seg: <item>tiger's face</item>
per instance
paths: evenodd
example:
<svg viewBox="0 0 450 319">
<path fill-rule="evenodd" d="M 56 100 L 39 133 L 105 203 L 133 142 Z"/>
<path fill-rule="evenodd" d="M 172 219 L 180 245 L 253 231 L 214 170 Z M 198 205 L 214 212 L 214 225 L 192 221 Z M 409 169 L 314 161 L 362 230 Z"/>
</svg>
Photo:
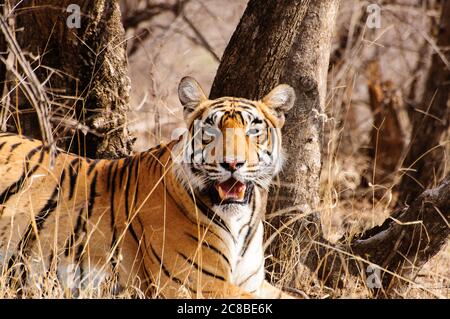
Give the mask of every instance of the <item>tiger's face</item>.
<svg viewBox="0 0 450 319">
<path fill-rule="evenodd" d="M 284 158 L 281 143 L 281 134 L 280 130 L 284 123 L 284 113 L 292 107 L 295 99 L 294 89 L 287 85 L 279 85 L 260 101 L 253 101 L 240 98 L 224 97 L 213 100 L 207 99 L 198 83 L 190 77 L 182 78 L 179 88 L 179 97 L 184 109 L 184 113 L 187 129 L 177 147 L 184 147 L 179 154 L 179 162 L 183 168 L 183 172 L 178 174 L 179 179 L 189 188 L 209 197 L 212 204 L 224 211 L 234 211 L 244 205 L 248 205 L 255 187 L 267 190 L 274 176 L 281 168 Z"/>
</svg>

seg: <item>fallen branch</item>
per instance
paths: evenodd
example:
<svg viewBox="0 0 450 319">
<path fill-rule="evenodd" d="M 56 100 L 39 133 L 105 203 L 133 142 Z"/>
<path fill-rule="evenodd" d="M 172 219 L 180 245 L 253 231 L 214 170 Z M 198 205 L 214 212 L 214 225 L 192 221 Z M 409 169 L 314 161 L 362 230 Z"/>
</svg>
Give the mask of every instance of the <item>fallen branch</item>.
<svg viewBox="0 0 450 319">
<path fill-rule="evenodd" d="M 340 287 L 346 274 L 365 277 L 371 273 L 368 269 L 368 265 L 379 269 L 378 277 L 380 286 L 371 287 L 368 281 L 368 288 L 381 288 L 376 292 L 386 294 L 390 287 L 411 283 L 410 279 L 414 277 L 423 265 L 432 257 L 440 251 L 450 235 L 450 175 L 437 187 L 423 192 L 409 207 L 399 210 L 390 217 L 380 226 L 374 227 L 362 235 L 349 241 L 345 236 L 335 245 L 324 239 L 320 229 L 320 225 L 317 215 L 312 215 L 302 222 L 302 227 L 298 229 L 297 238 L 301 239 L 296 243 L 308 247 L 301 260 L 311 271 L 315 272 L 331 287 Z"/>
</svg>

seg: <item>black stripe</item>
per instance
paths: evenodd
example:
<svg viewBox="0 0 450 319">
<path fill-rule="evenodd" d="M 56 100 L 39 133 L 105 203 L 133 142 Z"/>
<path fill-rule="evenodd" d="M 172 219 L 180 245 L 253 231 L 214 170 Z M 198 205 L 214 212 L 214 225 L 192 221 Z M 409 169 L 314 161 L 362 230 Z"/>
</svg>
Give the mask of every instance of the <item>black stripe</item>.
<svg viewBox="0 0 450 319">
<path fill-rule="evenodd" d="M 207 107 L 210 108 L 210 109 L 218 106 L 224 106 L 224 107 L 227 105 L 223 105 L 229 100 L 223 99 L 224 100 L 219 100 L 212 103 Z"/>
<path fill-rule="evenodd" d="M 131 234 L 133 238 L 136 242 L 139 247 L 140 244 L 140 240 L 138 238 L 136 231 L 135 231 L 133 226 L 130 221 L 127 229 Z"/>
<path fill-rule="evenodd" d="M 130 194 L 130 186 L 133 169 L 134 163 L 135 162 L 134 159 L 132 159 L 130 165 L 128 165 L 128 169 L 127 180 L 125 188 L 125 210 L 127 219 L 131 224 L 130 217 L 129 196 Z"/>
<path fill-rule="evenodd" d="M 44 156 L 44 152 L 41 152 L 41 154 L 37 164 L 30 170 L 29 167 L 29 162 L 36 153 L 42 150 L 42 145 L 33 149 L 27 154 L 25 158 L 24 171 L 20 178 L 15 182 L 11 185 L 6 188 L 4 192 L 0 196 L 0 203 L 5 204 L 14 194 L 18 193 L 23 184 L 25 180 L 35 172 L 39 167 L 43 160 Z"/>
<path fill-rule="evenodd" d="M 209 117 L 205 119 L 204 123 L 212 126 L 213 124 L 214 126 L 213 116 L 209 116 Z"/>
<path fill-rule="evenodd" d="M 90 176 L 90 175 L 95 168 L 96 166 L 99 162 L 99 160 L 95 160 L 91 163 L 90 163 L 88 168 L 87 175 Z"/>
<path fill-rule="evenodd" d="M 256 106 L 250 103 L 240 100 L 230 100 L 228 101 L 232 103 L 239 104 L 232 107 L 235 108 L 239 108 L 245 111 L 250 111 L 255 110 Z M 214 108 L 214 111 L 226 111 L 230 109 L 230 106 L 223 104 L 227 101 L 221 101 L 211 104 L 210 109 Z"/>
<path fill-rule="evenodd" d="M 80 282 L 81 284 L 84 280 L 84 272 L 83 263 L 82 265 L 83 260 L 82 259 L 85 245 L 85 241 L 78 246 L 78 247 L 75 258 L 76 264 L 78 265 L 80 273 L 79 278 L 80 276 Z"/>
<path fill-rule="evenodd" d="M 72 233 L 66 241 L 64 252 L 65 256 L 68 257 L 69 255 L 70 250 L 77 241 L 79 237 L 79 233 L 82 225 L 82 214 L 84 210 L 82 207 L 79 212 L 75 228 Z"/>
<path fill-rule="evenodd" d="M 171 194 L 168 190 L 167 194 L 172 202 L 176 204 L 176 205 L 180 211 L 192 224 L 197 225 L 202 227 L 210 233 L 215 236 L 221 241 L 225 244 L 222 238 L 217 234 L 211 230 L 209 225 L 206 225 L 198 220 L 193 220 L 189 214 L 182 205 L 178 201 L 174 200 L 172 195 Z M 195 201 L 194 199 L 194 195 L 189 191 L 183 188 L 185 190 L 192 201 L 192 202 L 195 206 L 199 201 Z M 227 226 L 224 223 L 225 230 L 229 232 L 231 235 L 231 233 Z M 218 216 L 212 211 L 208 208 L 211 211 L 210 214 L 214 214 L 221 220 L 219 216 Z M 163 187 L 165 187 L 165 182 L 163 178 L 162 183 Z M 199 208 L 200 212 L 202 212 L 198 205 L 195 207 Z M 234 241 L 235 243 L 236 241 L 233 236 L 231 236 Z M 203 206 L 206 207 L 206 206 L 202 201 Z"/>
<path fill-rule="evenodd" d="M 241 252 L 241 256 L 243 257 L 246 253 L 254 237 L 257 232 L 259 224 L 258 226 L 249 228 L 249 232 L 248 232 L 246 237 L 245 240 L 244 244 L 244 248 Z M 250 231 L 251 230 L 253 231 Z"/>
<path fill-rule="evenodd" d="M 30 222 L 24 234 L 18 244 L 17 249 L 19 256 L 14 255 L 9 259 L 8 264 L 8 268 L 11 268 L 16 262 L 18 258 L 20 263 L 19 271 L 21 278 L 20 282 L 23 286 L 25 284 L 27 276 L 27 271 L 25 265 L 24 258 L 28 257 L 31 247 L 32 243 L 37 239 L 37 235 L 34 231 L 33 224 Z M 63 170 L 58 184 L 55 187 L 53 192 L 51 196 L 48 200 L 46 204 L 35 217 L 35 221 L 37 229 L 37 233 L 39 234 L 43 227 L 46 220 L 57 207 L 57 200 L 60 188 L 64 181 L 65 177 L 65 171 Z M 12 279 L 17 275 L 16 268 L 13 272 Z"/>
<path fill-rule="evenodd" d="M 116 161 L 109 166 L 108 171 L 107 187 L 110 191 L 110 225 L 112 236 L 110 247 L 111 252 L 117 244 L 117 232 L 115 224 L 115 210 L 114 206 L 115 196 L 115 181 L 117 174 L 117 163 Z M 116 267 L 116 259 L 118 255 L 118 247 L 116 247 L 113 253 L 113 257 L 111 260 L 111 264 L 114 270 Z M 112 178 L 108 176 L 112 173 L 112 177 Z M 111 172 L 114 168 L 114 172 Z"/>
<path fill-rule="evenodd" d="M 111 180 L 112 171 L 117 164 L 117 161 L 112 161 L 114 162 L 110 162 L 108 166 L 106 182 L 107 184 L 107 192 L 111 191 L 110 190 L 111 185 L 110 178 Z"/>
<path fill-rule="evenodd" d="M 251 200 L 251 209 L 250 207 L 251 214 L 249 219 L 248 222 L 241 227 L 238 233 L 238 235 L 239 237 L 242 231 L 243 231 L 245 227 L 250 227 L 250 226 L 252 222 L 255 210 L 255 199 L 252 195 Z M 248 236 L 248 231 L 247 234 Z M 239 220 L 241 220 L 240 218 Z"/>
<path fill-rule="evenodd" d="M 214 246 L 208 243 L 204 240 L 202 240 L 202 246 L 203 246 L 211 250 L 221 256 L 225 261 L 231 270 L 231 268 L 232 268 L 228 258 L 226 255 L 217 248 Z M 196 241 L 199 242 L 199 240 L 197 237 L 187 233 L 185 233 L 187 236 Z"/>
<path fill-rule="evenodd" d="M 232 102 L 237 103 L 235 102 L 242 104 L 255 108 L 256 106 L 256 105 L 253 101 L 245 99 L 238 98 L 234 98 L 233 97 Z"/>
<path fill-rule="evenodd" d="M 19 142 L 19 143 L 12 144 L 10 148 L 10 152 L 12 152 L 18 147 L 23 144 L 21 143 L 23 142 Z"/>
<path fill-rule="evenodd" d="M 162 145 L 158 145 L 150 149 L 144 153 L 140 153 L 143 154 L 144 154 L 145 157 L 147 157 L 147 162 L 150 166 L 151 167 L 154 163 L 154 153 L 155 153 L 160 149 Z"/>
<path fill-rule="evenodd" d="M 171 280 L 184 287 L 188 288 L 192 293 L 196 293 L 196 290 L 193 289 L 187 285 L 186 285 L 178 278 L 174 276 L 173 277 L 162 262 L 160 258 L 157 254 L 151 244 L 150 247 L 152 253 L 158 262 L 164 274 Z"/>
<path fill-rule="evenodd" d="M 43 227 L 44 223 L 50 215 L 56 208 L 58 203 L 57 204 L 58 194 L 60 189 L 65 179 L 65 170 L 63 170 L 60 179 L 59 183 L 56 186 L 50 199 L 49 199 L 44 207 L 36 217 L 36 223 L 38 231 L 40 231 Z"/>
<path fill-rule="evenodd" d="M 149 174 L 155 174 L 155 176 L 160 173 L 156 171 L 158 167 L 158 163 L 159 164 L 155 157 L 155 155 L 151 152 L 149 152 L 145 155 L 148 156 L 148 161 L 149 165 L 150 165 L 148 170 Z"/>
<path fill-rule="evenodd" d="M 70 201 L 73 197 L 77 180 L 78 175 L 80 166 L 80 163 L 81 159 L 79 158 L 74 158 L 69 165 L 69 199 Z"/>
<path fill-rule="evenodd" d="M 249 223 L 248 224 L 248 230 L 246 236 L 244 240 L 243 249 L 241 252 L 241 257 L 243 257 L 247 251 L 255 235 L 258 230 L 259 224 L 258 222 L 253 222 L 254 215 L 255 211 L 255 200 L 253 196 L 252 205 L 252 211 Z"/>
<path fill-rule="evenodd" d="M 171 194 L 168 190 L 167 195 L 172 203 L 175 203 L 179 210 L 192 224 L 197 225 L 202 227 L 208 232 L 224 243 L 224 245 L 226 245 L 223 239 L 217 234 L 213 231 L 211 229 L 210 225 L 207 225 L 198 220 L 193 220 L 190 215 L 185 209 L 178 201 L 174 200 L 172 195 Z M 185 190 L 192 201 L 193 204 L 196 205 L 198 201 L 195 201 L 194 198 L 195 195 L 190 192 L 190 191 L 183 188 Z M 163 187 L 166 187 L 164 179 L 163 178 L 162 183 Z M 231 236 L 235 243 L 236 243 L 236 241 L 233 236 Z M 228 229 L 229 234 L 231 235 L 231 233 Z M 199 209 L 201 213 L 201 209 L 199 208 Z M 211 213 L 214 214 L 214 212 Z"/>
<path fill-rule="evenodd" d="M 214 278 L 223 281 L 225 281 L 225 279 L 223 276 L 217 275 L 211 272 L 206 270 L 202 267 L 200 268 L 197 263 L 187 257 L 187 256 L 180 252 L 177 252 L 180 256 L 193 266 L 198 270 L 200 270 L 203 274 Z"/>
<path fill-rule="evenodd" d="M 93 213 L 95 202 L 95 198 L 99 195 L 96 191 L 97 184 L 98 172 L 95 172 L 94 176 L 90 183 L 90 187 L 86 219 L 83 219 L 83 215 L 84 209 L 81 209 L 78 216 L 74 232 L 71 241 L 66 248 L 65 254 L 68 256 L 70 245 L 73 245 L 80 237 L 81 232 L 87 233 L 87 224 L 89 219 Z M 80 281 L 82 281 L 84 276 L 84 271 L 82 265 L 82 261 L 85 245 L 86 247 L 86 240 L 78 246 L 76 254 L 75 261 L 79 264 L 80 274 Z"/>
<path fill-rule="evenodd" d="M 262 124 L 264 123 L 263 120 L 262 120 L 258 118 L 254 118 L 252 122 L 250 123 L 254 125 L 258 124 Z"/>
<path fill-rule="evenodd" d="M 249 280 L 260 272 L 262 267 L 263 267 L 263 262 L 258 268 L 257 270 L 252 273 L 237 285 L 240 286 L 247 282 Z"/>
<path fill-rule="evenodd" d="M 196 203 L 202 213 L 215 224 L 230 234 L 233 239 L 234 243 L 236 240 L 232 235 L 231 231 L 224 221 L 223 221 L 221 217 L 219 216 L 210 208 L 199 198 L 197 198 Z"/>
<path fill-rule="evenodd" d="M 143 247 L 145 248 L 145 252 L 147 252 L 147 246 L 146 244 L 147 242 L 145 237 L 144 226 L 138 214 L 137 218 L 138 222 L 141 227 L 142 232 L 142 236 L 144 244 Z M 146 281 L 147 281 L 151 282 L 151 278 L 152 278 L 149 274 L 147 269 L 145 266 L 145 262 L 144 265 L 143 270 L 144 272 L 146 277 Z M 145 260 L 145 256 L 144 253 L 141 252 L 144 258 Z M 138 245 L 138 249 L 143 246 L 139 246 L 139 242 Z"/>
<path fill-rule="evenodd" d="M 8 143 L 6 142 L 4 142 L 0 144 L 0 150 Z"/>
<path fill-rule="evenodd" d="M 128 165 L 130 161 L 130 157 L 128 157 L 123 160 L 122 165 L 120 169 L 119 182 L 121 184 L 123 183 L 123 179 L 126 171 L 128 167 Z"/>
<path fill-rule="evenodd" d="M 154 154 L 154 156 L 159 160 L 157 161 L 160 165 L 161 160 L 160 162 L 161 157 L 163 157 L 165 155 L 166 151 L 166 147 L 162 147 L 158 149 Z"/>
<path fill-rule="evenodd" d="M 110 226 L 114 233 L 115 229 L 115 209 L 114 205 L 115 201 L 115 182 L 118 170 L 117 167 L 117 165 L 115 165 L 114 174 L 113 172 L 112 179 L 108 180 L 108 184 L 110 184 L 112 185 L 109 185 L 110 191 L 110 206 L 111 222 Z"/>
<path fill-rule="evenodd" d="M 140 155 L 138 155 L 136 161 L 137 162 L 136 165 L 134 174 L 135 178 L 135 190 L 133 202 L 134 207 L 138 206 L 137 205 L 139 189 L 139 180 L 140 162 L 141 160 Z"/>
<path fill-rule="evenodd" d="M 122 181 L 125 169 L 128 169 L 127 180 L 125 190 L 125 212 L 128 224 L 128 230 L 136 242 L 139 247 L 139 241 L 138 237 L 130 219 L 129 195 L 129 194 L 131 178 L 131 174 L 133 169 L 134 164 L 134 160 L 131 158 L 127 158 L 124 163 L 124 165 L 122 168 L 120 179 Z M 125 165 L 129 163 L 131 164 L 129 165 Z"/>
<path fill-rule="evenodd" d="M 167 195 L 169 199 L 169 201 L 175 204 L 180 212 L 193 224 L 201 227 L 206 231 L 215 236 L 221 241 L 225 244 L 222 238 L 211 230 L 209 226 L 199 221 L 192 219 L 192 218 L 186 210 L 185 207 L 182 206 L 180 202 L 175 200 L 171 194 L 169 189 L 169 191 L 167 191 Z M 164 179 L 163 178 L 162 183 L 163 187 L 166 187 Z"/>
<path fill-rule="evenodd" d="M 233 114 L 236 120 L 237 121 L 241 123 L 242 124 L 246 123 L 245 122 L 245 119 L 243 117 L 241 112 L 239 111 L 234 111 Z"/>
<path fill-rule="evenodd" d="M 95 173 L 90 185 L 90 192 L 88 204 L 88 217 L 89 219 L 92 215 L 94 208 L 95 202 L 95 198 L 100 195 L 96 192 L 97 184 L 97 182 L 98 172 L 95 172 Z"/>
</svg>

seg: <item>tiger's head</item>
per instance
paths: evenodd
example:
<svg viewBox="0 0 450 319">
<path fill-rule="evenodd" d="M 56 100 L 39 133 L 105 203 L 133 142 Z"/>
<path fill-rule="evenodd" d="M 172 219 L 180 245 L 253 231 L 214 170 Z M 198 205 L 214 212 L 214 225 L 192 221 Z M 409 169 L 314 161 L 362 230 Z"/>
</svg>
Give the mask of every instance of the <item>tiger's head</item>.
<svg viewBox="0 0 450 319">
<path fill-rule="evenodd" d="M 185 184 L 186 188 L 208 197 L 209 201 L 220 214 L 232 214 L 248 204 L 255 189 L 267 190 L 273 178 L 282 167 L 284 155 L 281 145 L 281 128 L 284 123 L 284 113 L 293 106 L 295 99 L 295 91 L 288 85 L 278 85 L 260 101 L 254 101 L 242 98 L 224 97 L 212 100 L 208 99 L 198 83 L 192 77 L 186 77 L 181 80 L 178 88 L 179 98 L 183 106 L 183 111 L 187 129 L 176 146 L 178 150 L 177 171 L 178 179 Z"/>
</svg>

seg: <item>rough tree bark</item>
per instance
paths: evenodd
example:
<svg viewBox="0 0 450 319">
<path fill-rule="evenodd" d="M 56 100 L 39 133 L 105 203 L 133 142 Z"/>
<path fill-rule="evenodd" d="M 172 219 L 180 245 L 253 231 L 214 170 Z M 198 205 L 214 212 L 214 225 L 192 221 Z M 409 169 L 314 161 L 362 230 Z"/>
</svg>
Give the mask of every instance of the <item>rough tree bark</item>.
<svg viewBox="0 0 450 319">
<path fill-rule="evenodd" d="M 383 288 L 389 287 L 394 273 L 406 274 L 405 270 L 416 269 L 439 251 L 449 236 L 449 204 L 450 177 L 437 188 L 423 193 L 407 209 L 398 211 L 381 226 L 370 230 L 360 237 L 350 242 L 343 240 L 334 245 L 324 239 L 316 209 L 319 202 L 319 179 L 321 167 L 320 149 L 321 145 L 321 118 L 325 99 L 330 39 L 339 0 L 290 1 L 266 1 L 263 5 L 251 0 L 226 50 L 214 82 L 211 96 L 236 95 L 248 98 L 259 98 L 275 85 L 282 82 L 292 85 L 297 92 L 297 103 L 286 119 L 286 125 L 283 130 L 285 147 L 288 153 L 287 165 L 280 177 L 279 190 L 272 194 L 269 209 L 272 227 L 268 227 L 270 245 L 269 249 L 270 265 L 276 279 L 281 272 L 287 286 L 296 285 L 297 272 L 289 265 L 295 257 L 330 285 L 340 284 L 344 275 L 364 276 L 368 265 L 373 263 L 381 267 Z M 268 21 L 278 21 L 274 29 L 261 27 Z M 302 15 L 292 14 L 293 9 L 298 10 Z M 290 14 L 283 13 L 283 9 L 289 10 Z M 423 237 L 425 229 L 429 237 Z"/>
<path fill-rule="evenodd" d="M 253 99 L 261 98 L 273 88 L 279 81 L 285 62 L 297 33 L 301 22 L 306 11 L 309 0 L 303 0 L 259 1 L 251 0 L 248 5 L 224 53 L 210 93 L 211 98 L 222 96 L 236 96 Z M 238 65 L 243 69 L 237 68 Z"/>
<path fill-rule="evenodd" d="M 445 150 L 445 146 L 440 144 L 442 136 L 446 133 L 450 124 L 450 30 L 450 2 L 445 0 L 442 4 L 442 12 L 438 29 L 437 46 L 440 52 L 434 52 L 431 66 L 428 73 L 424 94 L 421 102 L 413 116 L 412 138 L 407 155 L 402 166 L 406 170 L 398 187 L 400 193 L 399 206 L 415 198 L 425 189 L 434 185 L 442 179 Z"/>
<path fill-rule="evenodd" d="M 4 107 L 6 96 L 5 92 L 7 77 L 7 71 L 6 64 L 0 61 L 0 121 L 0 130 L 6 130 L 7 113 Z M 2 61 L 7 59 L 8 55 L 8 49 L 6 40 L 3 32 L 0 32 L 0 60 Z M 5 17 L 8 13 L 8 8 L 7 8 L 4 0 L 0 0 L 0 13 Z"/>
<path fill-rule="evenodd" d="M 320 182 L 322 143 L 322 122 L 324 114 L 327 85 L 327 77 L 329 62 L 331 42 L 339 1 L 335 0 L 311 1 L 300 27 L 298 34 L 282 71 L 280 82 L 289 83 L 295 88 L 297 99 L 293 110 L 286 115 L 286 123 L 283 129 L 283 143 L 289 155 L 282 172 L 279 177 L 280 183 L 274 188 L 268 204 L 268 213 L 275 215 L 270 221 L 272 227 L 268 229 L 270 245 L 268 251 L 272 275 L 281 275 L 288 286 L 295 286 L 296 271 L 292 271 L 296 262 L 294 256 L 305 262 L 306 253 L 310 248 L 313 236 L 321 235 L 320 221 L 314 215 L 320 202 L 319 191 Z M 277 212 L 284 212 L 280 216 Z M 308 216 L 300 219 L 299 216 Z M 302 235 L 297 231 L 302 230 Z"/>
<path fill-rule="evenodd" d="M 273 242 L 269 249 L 269 255 L 272 255 L 269 266 L 276 274 L 286 275 L 284 271 L 288 266 L 283 264 L 287 260 L 291 261 L 293 256 L 299 256 L 298 247 L 310 247 L 310 236 L 305 237 L 304 245 L 293 245 L 292 241 L 286 242 L 286 238 L 292 238 L 291 229 L 305 230 L 304 223 L 308 224 L 308 234 L 321 237 L 320 223 L 313 213 L 319 203 L 319 179 L 321 167 L 321 123 L 320 119 L 325 103 L 327 74 L 331 37 L 339 0 L 316 1 L 285 1 L 281 4 L 277 1 L 268 1 L 263 4 L 251 0 L 224 54 L 212 87 L 211 96 L 236 95 L 254 99 L 260 98 L 276 85 L 282 82 L 291 84 L 296 91 L 297 99 L 295 107 L 286 116 L 286 123 L 283 129 L 284 144 L 288 154 L 288 159 L 280 177 L 280 188 L 273 191 L 270 198 L 277 198 L 269 203 L 269 211 L 277 215 L 280 211 L 284 213 L 270 220 L 273 226 L 268 228 L 269 240 Z M 299 212 L 306 215 L 311 214 L 310 218 L 297 220 L 301 225 L 294 225 L 285 219 L 299 216 Z M 258 28 L 265 25 L 266 21 L 277 21 L 277 28 Z M 285 221 L 291 226 L 284 229 L 283 235 L 276 236 Z M 317 261 L 313 261 L 313 267 L 315 271 Z M 297 10 L 299 14 L 295 15 L 293 10 Z M 296 276 L 293 272 L 291 280 Z M 258 41 L 248 41 L 254 38 Z"/>
<path fill-rule="evenodd" d="M 0 98 L 3 98 L 3 91 L 5 86 L 6 76 L 6 66 L 4 63 L 0 63 Z M 8 58 L 7 57 L 7 46 L 6 41 L 4 36 L 1 31 L 0 34 L 0 56 L 4 59 Z M 5 9 L 4 8 L 4 4 L 0 1 L 0 4 L 3 4 L 3 5 L 0 9 L 0 14 L 4 14 Z"/>
<path fill-rule="evenodd" d="M 128 155 L 131 149 L 131 142 L 126 125 L 126 113 L 129 109 L 129 98 L 130 82 L 127 76 L 127 64 L 124 34 L 118 1 L 102 0 L 97 1 L 77 0 L 47 0 L 43 1 L 22 1 L 15 10 L 16 37 L 21 48 L 29 57 L 41 82 L 47 81 L 46 86 L 53 102 L 52 108 L 53 122 L 55 128 L 65 127 L 62 136 L 58 136 L 65 146 L 74 152 L 93 157 L 113 158 Z M 20 116 L 24 134 L 39 137 L 35 115 L 26 112 Z M 77 13 L 67 12 L 68 5 L 78 5 L 81 13 L 80 27 L 69 27 L 68 22 Z M 29 101 L 19 99 L 20 109 L 30 109 Z M 81 123 L 84 130 L 79 130 L 77 123 Z M 60 105 L 76 106 L 66 108 Z M 74 139 L 73 132 L 77 133 Z"/>
</svg>

